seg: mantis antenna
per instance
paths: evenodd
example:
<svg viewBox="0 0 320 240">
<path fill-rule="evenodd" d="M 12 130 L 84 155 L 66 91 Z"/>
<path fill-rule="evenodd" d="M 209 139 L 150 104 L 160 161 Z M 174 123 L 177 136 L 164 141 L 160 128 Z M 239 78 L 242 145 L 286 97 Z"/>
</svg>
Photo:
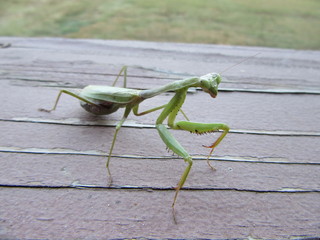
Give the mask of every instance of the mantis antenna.
<svg viewBox="0 0 320 240">
<path fill-rule="evenodd" d="M 236 66 L 241 64 L 246 61 L 260 54 L 260 53 L 261 52 L 257 53 L 251 56 L 247 57 L 239 62 L 235 64 L 230 66 L 223 70 L 220 74 L 224 73 L 229 70 Z"/>
</svg>

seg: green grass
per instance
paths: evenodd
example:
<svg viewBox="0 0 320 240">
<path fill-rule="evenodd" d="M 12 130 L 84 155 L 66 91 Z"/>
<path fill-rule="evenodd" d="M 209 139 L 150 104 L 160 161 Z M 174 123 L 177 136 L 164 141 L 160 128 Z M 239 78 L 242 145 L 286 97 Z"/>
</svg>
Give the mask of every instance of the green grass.
<svg viewBox="0 0 320 240">
<path fill-rule="evenodd" d="M 84 38 L 120 39 L 198 43 L 205 43 L 237 45 L 262 46 L 301 49 L 320 49 L 320 0 L 160 0 L 67 0 L 63 1 L 53 0 L 0 0 L 0 36 L 22 36 L 37 37 L 42 36 Z"/>
</svg>

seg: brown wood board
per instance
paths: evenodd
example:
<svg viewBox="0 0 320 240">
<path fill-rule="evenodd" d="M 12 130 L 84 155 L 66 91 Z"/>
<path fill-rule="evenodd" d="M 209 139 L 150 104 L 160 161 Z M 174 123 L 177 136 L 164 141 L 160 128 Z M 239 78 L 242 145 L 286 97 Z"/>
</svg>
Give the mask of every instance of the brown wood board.
<svg viewBox="0 0 320 240">
<path fill-rule="evenodd" d="M 0 238 L 92 239 L 129 238 L 204 238 L 208 239 L 253 238 L 277 239 L 320 237 L 320 141 L 320 82 L 320 53 L 315 51 L 212 45 L 125 41 L 81 40 L 46 38 L 16 38 L 0 37 L 0 43 L 11 43 L 0 50 L 1 111 L 0 116 L 0 194 Z M 155 128 L 155 123 L 159 112 L 139 117 L 131 115 L 119 133 L 110 166 L 113 174 L 114 184 L 109 186 L 105 166 L 106 156 L 111 143 L 115 125 L 122 115 L 122 110 L 110 116 L 94 116 L 82 110 L 77 100 L 69 96 L 63 96 L 56 111 L 51 113 L 39 112 L 38 108 L 51 108 L 59 89 L 76 90 L 90 84 L 110 85 L 123 65 L 128 65 L 128 87 L 143 89 L 161 86 L 174 80 L 203 75 L 209 72 L 221 72 L 224 78 L 217 98 L 213 99 L 199 89 L 190 90 L 183 108 L 191 121 L 212 123 L 217 122 L 227 123 L 232 129 L 210 159 L 217 170 L 213 172 L 206 164 L 207 150 L 201 145 L 212 143 L 218 134 L 199 136 L 179 131 L 171 131 L 194 158 L 194 165 L 176 204 L 177 224 L 173 221 L 171 207 L 175 187 L 186 165 L 182 159 L 167 151 Z M 147 109 L 167 103 L 175 93 L 170 92 L 143 102 L 141 109 Z M 261 53 L 224 72 L 229 67 L 256 53 Z"/>
</svg>

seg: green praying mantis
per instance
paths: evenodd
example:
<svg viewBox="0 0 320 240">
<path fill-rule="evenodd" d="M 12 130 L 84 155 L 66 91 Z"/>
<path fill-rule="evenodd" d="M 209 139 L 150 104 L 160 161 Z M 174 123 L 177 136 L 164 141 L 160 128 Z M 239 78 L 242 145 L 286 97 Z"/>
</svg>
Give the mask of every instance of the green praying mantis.
<svg viewBox="0 0 320 240">
<path fill-rule="evenodd" d="M 193 163 L 192 157 L 189 154 L 173 136 L 163 122 L 167 119 L 167 124 L 171 129 L 188 131 L 192 133 L 201 134 L 217 131 L 221 131 L 220 135 L 214 143 L 208 146 L 203 146 L 211 149 L 207 159 L 208 165 L 215 171 L 214 167 L 210 164 L 209 159 L 214 149 L 223 139 L 227 135 L 229 128 L 226 124 L 220 123 L 205 123 L 191 122 L 186 116 L 181 108 L 186 98 L 187 90 L 192 87 L 199 87 L 213 98 L 217 97 L 218 87 L 221 81 L 221 76 L 216 73 L 210 73 L 200 77 L 194 77 L 176 81 L 170 83 L 158 88 L 145 90 L 139 90 L 126 88 L 127 76 L 127 67 L 123 67 L 119 73 L 112 86 L 88 85 L 78 93 L 76 93 L 66 90 L 60 90 L 52 110 L 40 109 L 42 111 L 50 112 L 56 109 L 59 100 L 62 93 L 70 95 L 80 100 L 81 106 L 87 111 L 96 115 L 106 115 L 114 112 L 121 108 L 124 108 L 124 113 L 122 119 L 117 123 L 111 146 L 106 164 L 107 171 L 110 178 L 110 186 L 112 183 L 112 176 L 109 167 L 110 160 L 119 130 L 132 111 L 136 116 L 140 116 L 163 109 L 156 121 L 155 125 L 162 140 L 169 149 L 179 156 L 183 158 L 187 165 L 177 185 L 172 205 L 173 211 L 177 198 L 178 194 L 187 179 Z M 169 102 L 161 106 L 156 107 L 139 113 L 139 104 L 145 100 L 169 91 L 173 91 L 175 94 Z M 122 73 L 124 77 L 124 82 L 123 87 L 114 87 Z M 177 113 L 181 112 L 185 117 L 187 121 L 175 121 Z"/>
</svg>

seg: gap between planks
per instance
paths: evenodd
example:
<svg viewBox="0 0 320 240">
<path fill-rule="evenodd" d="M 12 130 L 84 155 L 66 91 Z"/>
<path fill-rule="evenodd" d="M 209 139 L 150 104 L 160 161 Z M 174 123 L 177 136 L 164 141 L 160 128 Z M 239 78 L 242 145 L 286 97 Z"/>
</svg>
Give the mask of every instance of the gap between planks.
<svg viewBox="0 0 320 240">
<path fill-rule="evenodd" d="M 119 121 L 103 120 L 95 120 L 93 121 L 83 120 L 76 118 L 68 118 L 60 120 L 56 119 L 52 119 L 21 117 L 16 117 L 10 119 L 0 118 L 0 121 L 9 122 L 22 122 L 31 123 L 50 124 L 65 125 L 80 126 L 84 126 L 115 127 Z M 238 129 L 230 129 L 229 133 L 242 134 L 264 135 L 281 136 L 291 136 L 300 137 L 298 136 L 304 137 L 308 136 L 315 137 L 320 137 L 320 132 L 310 131 L 309 132 L 305 131 L 290 131 L 276 130 L 278 131 L 272 130 L 260 130 Z M 135 128 L 151 128 L 155 129 L 156 128 L 154 124 L 145 124 L 139 123 L 135 121 L 130 120 L 126 120 L 122 127 Z"/>
<path fill-rule="evenodd" d="M 10 184 L 0 184 L 0 187 L 5 188 L 19 188 L 42 189 L 47 189 L 51 190 L 58 189 L 65 189 L 96 190 L 134 190 L 157 191 L 176 191 L 176 187 L 163 187 L 143 186 L 121 185 L 104 186 L 90 185 L 78 184 L 76 183 L 69 185 L 38 185 Z M 181 190 L 194 191 L 231 191 L 242 192 L 265 193 L 286 193 L 284 194 L 292 193 L 296 194 L 297 193 L 319 193 L 320 190 L 316 189 L 311 189 L 289 188 L 283 188 L 276 190 L 263 190 L 253 189 L 231 188 L 207 187 L 182 187 Z"/>
<path fill-rule="evenodd" d="M 46 148 L 24 148 L 8 146 L 0 146 L 0 153 L 9 153 L 32 154 L 41 154 L 64 155 L 79 155 L 90 156 L 105 157 L 109 155 L 105 152 L 95 150 L 79 151 L 71 149 L 61 148 L 48 149 Z M 209 159 L 211 161 L 238 162 L 253 163 L 276 164 L 299 165 L 320 165 L 320 162 L 295 162 L 289 161 L 285 158 L 265 157 L 261 158 L 253 157 L 245 157 L 237 156 L 239 157 L 229 156 L 220 157 L 216 156 L 214 157 L 210 156 Z M 125 154 L 121 155 L 111 155 L 112 158 L 135 159 L 143 160 L 154 159 L 162 160 L 181 159 L 180 157 L 176 156 L 152 156 L 130 155 Z M 209 158 L 207 156 L 195 155 L 191 155 L 193 160 L 200 161 L 205 161 Z"/>
</svg>

